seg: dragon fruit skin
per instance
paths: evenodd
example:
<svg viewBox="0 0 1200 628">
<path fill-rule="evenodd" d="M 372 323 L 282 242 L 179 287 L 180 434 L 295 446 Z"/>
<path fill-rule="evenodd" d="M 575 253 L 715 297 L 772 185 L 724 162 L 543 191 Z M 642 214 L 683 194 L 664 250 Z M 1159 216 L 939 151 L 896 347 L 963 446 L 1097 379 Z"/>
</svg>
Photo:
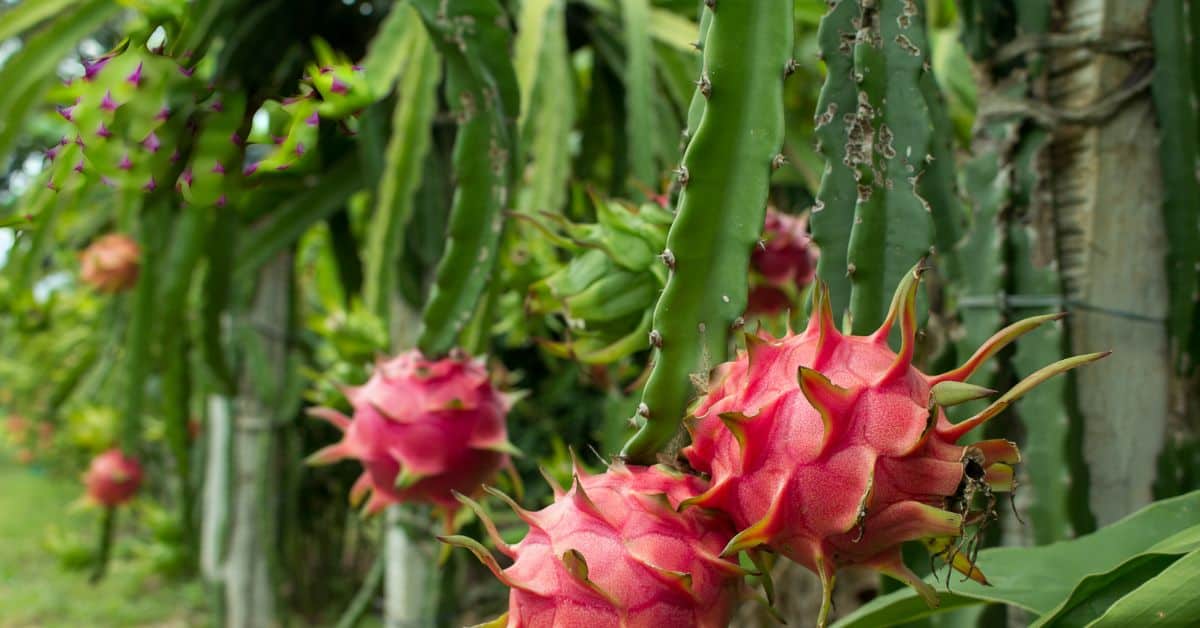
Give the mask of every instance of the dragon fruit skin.
<svg viewBox="0 0 1200 628">
<path fill-rule="evenodd" d="M 800 290 L 812 283 L 815 275 L 818 254 L 816 246 L 812 241 L 808 231 L 807 216 L 794 216 L 768 208 L 763 229 L 764 241 L 752 251 L 751 266 L 770 282 L 776 284 L 782 284 L 792 280 Z"/>
<path fill-rule="evenodd" d="M 134 496 L 140 487 L 143 476 L 142 468 L 136 459 L 127 456 L 118 449 L 114 448 L 106 451 L 93 458 L 83 478 L 86 489 L 86 495 L 89 500 L 99 505 L 110 508 L 126 503 Z"/>
<path fill-rule="evenodd" d="M 981 582 L 987 581 L 957 543 L 966 527 L 993 515 L 994 493 L 1013 489 L 1013 465 L 1021 459 L 1015 443 L 994 439 L 963 447 L 955 442 L 1047 378 L 1108 354 L 1102 353 L 1069 358 L 1039 370 L 972 418 L 952 425 L 941 408 L 995 392 L 963 383 L 981 364 L 1014 339 L 1059 315 L 1042 316 L 1015 323 L 989 339 L 963 366 L 941 375 L 927 376 L 912 366 L 916 321 L 915 304 L 920 268 L 905 276 L 884 324 L 870 336 L 842 335 L 834 325 L 824 284 L 813 290 L 813 314 L 805 331 L 778 339 L 747 335 L 747 351 L 718 369 L 713 389 L 700 401 L 688 426 L 694 442 L 682 451 L 692 466 L 713 478 L 710 490 L 684 503 L 727 511 L 740 531 L 723 554 L 765 546 L 818 573 L 825 587 L 825 603 L 818 624 L 825 622 L 836 569 L 848 565 L 866 565 L 910 583 L 932 607 L 938 603 L 933 589 L 904 566 L 900 552 L 901 542 L 920 540 L 957 570 Z M 887 344 L 895 320 L 900 319 L 902 346 L 897 354 Z M 984 511 L 972 510 L 972 495 L 985 495 L 989 501 Z"/>
<path fill-rule="evenodd" d="M 431 361 L 415 349 L 378 364 L 373 375 L 363 386 L 343 389 L 354 410 L 351 418 L 329 408 L 314 408 L 309 413 L 332 423 L 345 433 L 342 440 L 311 455 L 310 463 L 327 464 L 346 459 L 357 459 L 365 469 L 351 491 L 351 501 L 358 504 L 368 493 L 372 494 L 364 510 L 371 515 L 394 503 L 425 502 L 441 506 L 449 517 L 460 505 L 453 492 L 473 493 L 509 462 L 509 455 L 517 450 L 508 442 L 505 418 L 513 399 L 494 389 L 482 362 L 457 354 Z"/>
<path fill-rule="evenodd" d="M 83 281 L 103 293 L 111 294 L 125 291 L 135 286 L 139 273 L 141 250 L 136 241 L 124 234 L 113 233 L 102 236 L 86 248 L 80 255 L 80 276 Z"/>
<path fill-rule="evenodd" d="M 723 515 L 700 509 L 676 510 L 680 504 L 705 489 L 705 481 L 664 467 L 637 467 L 616 463 L 603 474 L 589 475 L 577 467 L 574 485 L 567 493 L 555 486 L 555 502 L 538 512 L 525 511 L 498 491 L 488 490 L 506 501 L 531 529 L 517 545 L 507 546 L 478 504 L 464 497 L 484 522 L 495 546 L 514 562 L 503 570 L 489 551 L 474 539 L 458 536 L 441 538 L 447 543 L 468 548 L 511 589 L 508 613 L 487 626 L 514 628 L 655 628 L 670 626 L 692 626 L 700 628 L 725 628 L 741 592 L 741 577 L 746 573 L 733 561 L 718 556 L 733 535 L 733 528 Z"/>
</svg>

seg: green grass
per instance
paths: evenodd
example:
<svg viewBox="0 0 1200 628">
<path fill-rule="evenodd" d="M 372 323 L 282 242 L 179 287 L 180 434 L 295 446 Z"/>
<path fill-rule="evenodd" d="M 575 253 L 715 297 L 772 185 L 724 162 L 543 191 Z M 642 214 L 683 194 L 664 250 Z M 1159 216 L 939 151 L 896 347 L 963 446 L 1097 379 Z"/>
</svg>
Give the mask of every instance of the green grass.
<svg viewBox="0 0 1200 628">
<path fill-rule="evenodd" d="M 88 571 L 65 570 L 56 556 L 46 548 L 47 539 L 53 536 L 93 545 L 99 530 L 99 510 L 72 508 L 82 490 L 77 478 L 56 476 L 38 468 L 18 465 L 4 449 L 0 449 L 0 628 L 33 627 L 200 626 L 205 624 L 203 588 L 196 582 L 174 582 L 153 573 L 147 559 L 134 557 L 138 539 L 128 539 L 130 512 L 120 512 L 118 540 L 106 579 L 94 586 L 88 583 Z"/>
</svg>

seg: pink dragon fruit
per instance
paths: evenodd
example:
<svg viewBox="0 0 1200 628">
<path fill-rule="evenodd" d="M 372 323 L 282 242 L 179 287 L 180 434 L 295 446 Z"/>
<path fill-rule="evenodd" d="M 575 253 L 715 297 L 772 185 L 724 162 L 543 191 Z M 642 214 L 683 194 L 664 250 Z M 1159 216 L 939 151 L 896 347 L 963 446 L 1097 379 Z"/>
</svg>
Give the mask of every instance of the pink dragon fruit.
<svg viewBox="0 0 1200 628">
<path fill-rule="evenodd" d="M 80 255 L 80 276 L 83 281 L 104 293 L 115 293 L 125 291 L 133 287 L 138 277 L 141 251 L 136 241 L 124 234 L 114 233 L 102 236 L 86 248 Z"/>
<path fill-rule="evenodd" d="M 966 526 L 978 526 L 994 516 L 995 493 L 1013 489 L 1013 465 L 1021 458 L 1014 442 L 988 439 L 965 447 L 955 442 L 995 415 L 1039 383 L 1059 373 L 1108 355 L 1099 353 L 1068 358 L 1037 371 L 975 416 L 952 424 L 941 408 L 995 393 L 964 381 L 987 359 L 1017 337 L 1060 315 L 1035 317 L 1014 324 L 992 336 L 964 365 L 941 375 L 926 375 L 912 366 L 916 320 L 915 303 L 920 271 L 917 267 L 901 283 L 884 324 L 870 336 L 843 335 L 835 328 L 824 284 L 813 290 L 813 314 L 805 331 L 778 339 L 751 334 L 746 337 L 747 351 L 718 369 L 714 386 L 695 408 L 688 424 L 694 443 L 682 452 L 694 468 L 711 476 L 710 490 L 684 503 L 728 512 L 740 531 L 723 551 L 724 556 L 764 545 L 819 574 L 827 590 L 819 624 L 826 620 L 835 573 L 840 566 L 866 565 L 910 583 L 932 606 L 938 602 L 934 590 L 903 565 L 900 543 L 922 539 L 932 552 L 969 577 L 985 582 L 969 553 L 961 551 Z M 902 330 L 899 354 L 888 347 L 889 334 L 898 319 Z"/>
<path fill-rule="evenodd" d="M 567 493 L 555 485 L 555 502 L 538 512 L 525 511 L 501 492 L 488 490 L 506 501 L 531 529 L 520 543 L 507 546 L 479 505 L 467 498 L 462 499 L 478 513 L 498 550 L 514 561 L 506 570 L 484 546 L 467 536 L 441 537 L 444 542 L 470 549 L 503 582 L 511 588 L 508 612 L 487 626 L 514 628 L 657 628 L 680 626 L 719 628 L 727 626 L 741 590 L 742 571 L 736 563 L 718 556 L 734 533 L 724 516 L 699 509 L 677 512 L 678 505 L 705 489 L 704 480 L 662 467 L 635 467 L 616 463 L 603 474 L 589 475 L 577 467 L 574 485 Z"/>
<path fill-rule="evenodd" d="M 93 459 L 83 479 L 86 489 L 87 499 L 98 505 L 110 508 L 126 503 L 135 495 L 141 484 L 143 473 L 141 466 L 136 459 L 127 456 L 118 449 L 114 448 L 104 452 Z"/>
<path fill-rule="evenodd" d="M 459 506 L 453 492 L 473 493 L 501 468 L 511 463 L 508 456 L 517 450 L 508 442 L 505 419 L 513 399 L 494 389 L 482 361 L 474 361 L 459 353 L 433 361 L 414 350 L 378 364 L 372 377 L 362 386 L 343 389 L 354 410 L 352 419 L 330 408 L 312 408 L 311 415 L 328 421 L 346 433 L 341 441 L 317 452 L 308 459 L 313 464 L 327 464 L 350 458 L 358 460 L 365 469 L 351 491 L 351 501 L 359 504 L 368 493 L 372 494 L 364 510 L 371 515 L 396 502 L 427 502 L 441 507 L 448 520 Z"/>
<path fill-rule="evenodd" d="M 764 242 L 754 249 L 751 256 L 751 266 L 772 284 L 781 285 L 791 281 L 798 288 L 804 288 L 813 282 L 817 260 L 817 250 L 808 232 L 807 223 L 807 216 L 793 216 L 768 208 L 764 225 Z"/>
</svg>

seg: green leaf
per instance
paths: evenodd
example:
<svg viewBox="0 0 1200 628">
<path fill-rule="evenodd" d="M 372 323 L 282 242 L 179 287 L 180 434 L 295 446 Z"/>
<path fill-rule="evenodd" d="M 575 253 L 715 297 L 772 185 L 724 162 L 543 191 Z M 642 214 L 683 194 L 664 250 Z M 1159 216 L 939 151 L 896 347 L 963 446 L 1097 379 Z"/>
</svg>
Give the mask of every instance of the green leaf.
<svg viewBox="0 0 1200 628">
<path fill-rule="evenodd" d="M 412 40 L 411 32 L 419 30 L 417 17 L 410 5 L 404 2 L 395 2 L 368 47 L 367 53 L 362 62 L 363 72 L 372 96 L 376 99 L 382 98 L 390 92 L 397 79 L 414 60 L 413 53 L 410 47 Z"/>
<path fill-rule="evenodd" d="M 4 86 L 0 93 L 0 160 L 6 158 L 25 126 L 25 120 L 54 80 L 57 65 L 81 39 L 97 29 L 106 21 L 118 13 L 120 6 L 108 0 L 95 0 L 68 12 L 26 41 L 22 49 L 9 58 L 0 70 L 0 85 Z M 43 4 L 39 1 L 24 4 Z M 0 24 L 7 24 L 6 18 Z"/>
<path fill-rule="evenodd" d="M 72 5 L 78 4 L 81 0 L 26 0 L 0 13 L 0 41 L 19 35 L 45 21 L 70 9 Z"/>
<path fill-rule="evenodd" d="M 1161 573 L 1115 603 L 1098 619 L 1088 625 L 1093 628 L 1100 628 L 1134 626 L 1191 626 L 1200 625 L 1200 595 L 1195 594 L 1200 583 L 1200 551 L 1194 551 L 1177 561 Z"/>
<path fill-rule="evenodd" d="M 1041 615 L 1054 612 L 1071 597 L 1078 583 L 1090 575 L 1107 573 L 1127 564 L 1132 568 L 1143 566 L 1142 561 L 1130 562 L 1134 558 L 1155 554 L 1177 554 L 1193 550 L 1200 539 L 1200 530 L 1195 529 L 1200 520 L 1200 490 L 1179 497 L 1154 503 L 1122 520 L 1086 536 L 1041 547 L 1012 547 L 988 549 L 980 552 L 978 564 L 993 586 L 983 586 L 972 581 L 952 583 L 952 592 L 941 594 L 941 607 L 929 609 L 912 589 L 904 589 L 876 599 L 836 623 L 841 628 L 893 625 L 973 604 L 1006 603 Z"/>
</svg>

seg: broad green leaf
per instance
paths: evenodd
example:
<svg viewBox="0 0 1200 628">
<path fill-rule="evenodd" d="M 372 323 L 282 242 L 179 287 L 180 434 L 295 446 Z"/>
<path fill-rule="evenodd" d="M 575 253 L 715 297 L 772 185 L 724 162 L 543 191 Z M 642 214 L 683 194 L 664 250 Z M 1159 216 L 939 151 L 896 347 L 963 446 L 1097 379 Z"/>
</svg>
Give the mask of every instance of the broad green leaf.
<svg viewBox="0 0 1200 628">
<path fill-rule="evenodd" d="M 1180 559 L 1161 573 L 1115 603 L 1098 619 L 1088 625 L 1093 628 L 1100 628 L 1134 626 L 1200 626 L 1200 596 L 1196 593 L 1200 585 L 1200 551 L 1195 551 Z"/>
<path fill-rule="evenodd" d="M 905 622 L 966 605 L 986 603 L 1005 603 L 1042 615 L 1053 611 L 1070 596 L 1078 583 L 1090 574 L 1101 574 L 1114 570 L 1134 557 L 1151 553 L 1178 553 L 1189 550 L 1197 535 L 1190 529 L 1200 524 L 1200 490 L 1179 497 L 1154 503 L 1116 523 L 1083 537 L 1040 547 L 1012 547 L 988 549 L 980 552 L 978 564 L 993 586 L 984 586 L 971 581 L 963 582 L 953 579 L 951 583 L 952 593 L 941 593 L 941 607 L 928 609 L 914 591 L 907 588 L 873 600 L 839 622 L 838 627 L 871 627 Z"/>
</svg>

